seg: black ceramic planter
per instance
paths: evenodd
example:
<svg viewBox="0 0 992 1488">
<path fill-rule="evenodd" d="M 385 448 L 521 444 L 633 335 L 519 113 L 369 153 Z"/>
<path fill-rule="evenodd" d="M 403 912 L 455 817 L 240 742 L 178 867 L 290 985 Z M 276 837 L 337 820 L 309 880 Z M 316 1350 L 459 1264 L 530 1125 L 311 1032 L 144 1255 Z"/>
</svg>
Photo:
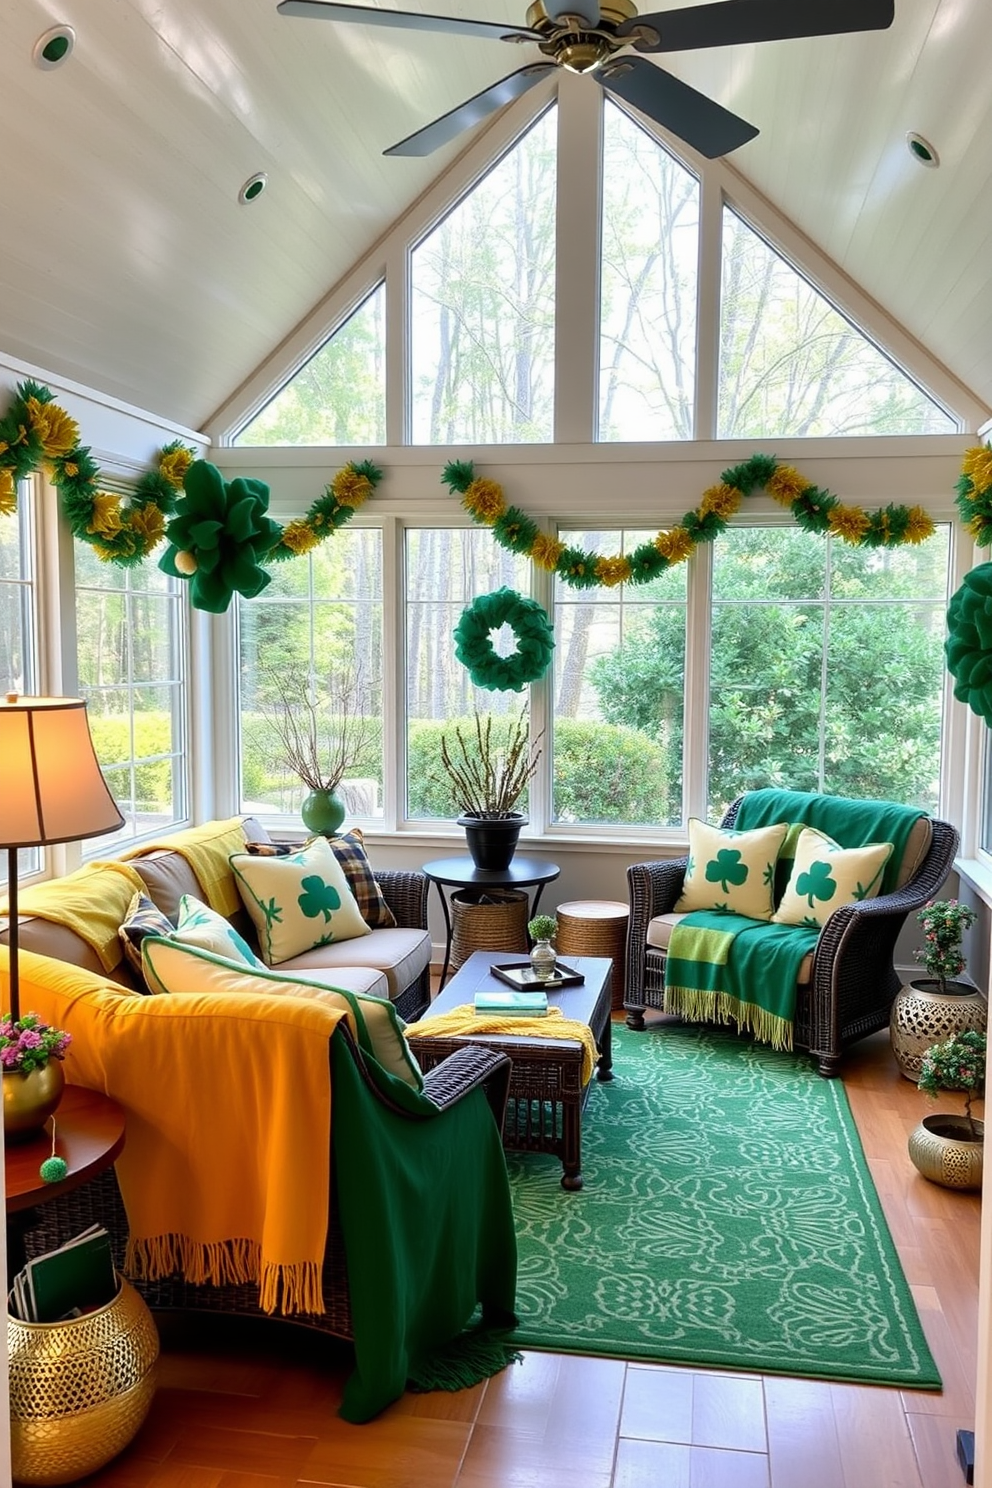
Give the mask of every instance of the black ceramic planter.
<svg viewBox="0 0 992 1488">
<path fill-rule="evenodd" d="M 488 818 L 467 814 L 458 818 L 458 824 L 464 827 L 468 849 L 477 868 L 489 871 L 502 871 L 508 868 L 515 852 L 521 828 L 527 823 L 527 818 L 520 813 L 513 813 L 508 816 Z"/>
</svg>

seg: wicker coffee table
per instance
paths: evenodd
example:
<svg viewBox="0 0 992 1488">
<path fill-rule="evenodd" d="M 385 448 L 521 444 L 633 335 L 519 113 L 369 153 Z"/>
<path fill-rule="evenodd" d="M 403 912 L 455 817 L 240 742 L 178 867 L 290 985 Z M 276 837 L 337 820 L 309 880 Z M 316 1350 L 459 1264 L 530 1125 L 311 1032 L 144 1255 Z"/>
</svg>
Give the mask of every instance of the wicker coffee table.
<svg viewBox="0 0 992 1488">
<path fill-rule="evenodd" d="M 504 1146 L 511 1150 L 549 1153 L 559 1157 L 563 1165 L 562 1188 L 572 1191 L 581 1189 L 581 1114 L 590 1085 L 581 1083 L 583 1048 L 576 1040 L 511 1034 L 468 1035 L 453 1037 L 417 1036 L 412 1042 L 419 1064 L 426 1070 L 441 1062 L 448 1054 L 466 1042 L 479 1042 L 508 1054 L 512 1062 L 507 1112 L 504 1127 Z M 585 982 L 548 993 L 549 1004 L 559 1006 L 565 1018 L 587 1023 L 600 1051 L 596 1074 L 600 1081 L 612 1080 L 611 1017 L 611 960 L 607 957 L 569 957 L 567 963 L 584 973 Z M 524 959 L 515 953 L 480 951 L 472 953 L 416 1025 L 421 1029 L 435 1016 L 472 1001 L 477 990 L 507 990 L 505 984 L 489 972 L 492 963 Z"/>
</svg>

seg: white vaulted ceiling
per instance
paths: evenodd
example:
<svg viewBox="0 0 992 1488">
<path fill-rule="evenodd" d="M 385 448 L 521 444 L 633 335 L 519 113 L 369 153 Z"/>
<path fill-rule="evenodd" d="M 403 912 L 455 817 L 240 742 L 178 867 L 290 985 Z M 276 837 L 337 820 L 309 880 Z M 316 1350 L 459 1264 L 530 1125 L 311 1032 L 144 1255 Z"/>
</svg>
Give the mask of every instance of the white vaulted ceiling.
<svg viewBox="0 0 992 1488">
<path fill-rule="evenodd" d="M 272 0 L 8 0 L 0 8 L 0 350 L 191 427 L 201 427 L 473 136 L 427 159 L 382 158 L 383 149 L 539 54 L 530 46 L 279 17 Z M 724 48 L 667 56 L 664 66 L 759 127 L 759 137 L 730 156 L 730 163 L 988 407 L 992 409 L 992 89 L 988 84 L 992 11 L 986 0 L 896 0 L 896 21 L 889 31 Z M 523 23 L 525 6 L 509 0 L 394 0 L 393 7 Z M 76 48 L 65 65 L 45 72 L 31 62 L 34 41 L 58 22 L 75 28 Z M 911 157 L 904 137 L 914 129 L 940 152 L 940 170 L 924 169 Z M 268 173 L 268 188 L 252 206 L 238 204 L 241 183 L 260 170 Z"/>
</svg>

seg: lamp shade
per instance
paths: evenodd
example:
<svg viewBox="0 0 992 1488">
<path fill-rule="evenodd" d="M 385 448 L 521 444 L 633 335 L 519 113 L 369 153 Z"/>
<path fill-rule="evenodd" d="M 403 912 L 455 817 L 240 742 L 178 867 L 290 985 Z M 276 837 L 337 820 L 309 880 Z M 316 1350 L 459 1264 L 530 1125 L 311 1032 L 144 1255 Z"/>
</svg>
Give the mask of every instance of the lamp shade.
<svg viewBox="0 0 992 1488">
<path fill-rule="evenodd" d="M 0 845 L 13 849 L 79 840 L 119 829 L 124 820 L 102 776 L 90 734 L 84 700 L 75 698 L 45 698 L 9 694 L 0 704 Z"/>
</svg>

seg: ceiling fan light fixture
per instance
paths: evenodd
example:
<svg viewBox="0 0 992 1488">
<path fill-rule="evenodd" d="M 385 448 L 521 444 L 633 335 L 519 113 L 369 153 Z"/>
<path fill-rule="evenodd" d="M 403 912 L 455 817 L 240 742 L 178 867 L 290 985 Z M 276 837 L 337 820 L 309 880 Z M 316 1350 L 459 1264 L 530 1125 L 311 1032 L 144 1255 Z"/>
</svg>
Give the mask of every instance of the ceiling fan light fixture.
<svg viewBox="0 0 992 1488">
<path fill-rule="evenodd" d="M 75 33 L 72 27 L 65 25 L 58 25 L 48 29 L 37 39 L 32 50 L 32 58 L 36 66 L 42 70 L 51 70 L 63 64 L 72 53 L 75 41 Z"/>
<path fill-rule="evenodd" d="M 238 194 L 238 202 L 243 205 L 249 204 L 257 199 L 265 189 L 267 184 L 267 174 L 263 172 L 258 172 L 248 178 L 241 187 Z"/>
<path fill-rule="evenodd" d="M 914 158 L 923 166 L 934 169 L 939 168 L 940 162 L 938 154 L 934 147 L 927 139 L 917 132 L 909 131 L 906 136 L 907 145 Z"/>
</svg>

